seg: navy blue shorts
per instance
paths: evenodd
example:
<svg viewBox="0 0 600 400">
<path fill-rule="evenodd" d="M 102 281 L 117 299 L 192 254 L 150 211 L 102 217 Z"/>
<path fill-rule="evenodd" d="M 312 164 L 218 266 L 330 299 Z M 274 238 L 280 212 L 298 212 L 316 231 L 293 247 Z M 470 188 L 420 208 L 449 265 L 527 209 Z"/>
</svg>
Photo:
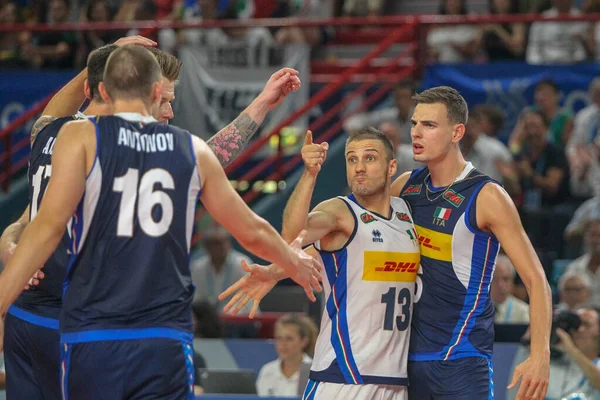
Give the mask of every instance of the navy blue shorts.
<svg viewBox="0 0 600 400">
<path fill-rule="evenodd" d="M 12 306 L 6 316 L 4 338 L 4 351 L 6 374 L 6 390 L 7 398 L 13 400 L 61 400 L 60 375 L 60 338 L 57 320 L 41 317 Z"/>
<path fill-rule="evenodd" d="M 137 339 L 135 340 L 101 341 L 61 345 L 61 383 L 64 390 L 64 400 L 85 400 L 146 399 L 183 400 L 194 399 L 194 387 L 193 345 L 171 339 Z"/>
<path fill-rule="evenodd" d="M 446 361 L 412 361 L 408 363 L 409 388 L 408 393 L 409 400 L 476 400 L 494 399 L 494 394 L 491 361 L 482 357 L 468 357 Z"/>
</svg>

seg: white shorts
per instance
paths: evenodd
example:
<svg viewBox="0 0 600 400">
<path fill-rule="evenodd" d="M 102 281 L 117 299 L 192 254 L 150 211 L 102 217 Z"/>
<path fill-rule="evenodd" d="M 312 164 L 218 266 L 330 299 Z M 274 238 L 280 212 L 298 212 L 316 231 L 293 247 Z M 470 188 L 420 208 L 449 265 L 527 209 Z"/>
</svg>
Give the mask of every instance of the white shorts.
<svg viewBox="0 0 600 400">
<path fill-rule="evenodd" d="M 304 393 L 303 400 L 334 400 L 338 399 L 343 400 L 408 400 L 408 392 L 406 387 L 399 386 L 367 384 L 363 385 L 341 384 L 326 382 L 317 382 L 309 379 L 306 389 Z"/>
</svg>

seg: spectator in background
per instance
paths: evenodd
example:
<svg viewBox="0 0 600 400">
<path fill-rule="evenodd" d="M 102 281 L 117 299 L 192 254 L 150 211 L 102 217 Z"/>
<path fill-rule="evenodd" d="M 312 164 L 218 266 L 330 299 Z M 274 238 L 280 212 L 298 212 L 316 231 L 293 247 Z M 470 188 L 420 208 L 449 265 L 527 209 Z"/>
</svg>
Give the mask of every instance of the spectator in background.
<svg viewBox="0 0 600 400">
<path fill-rule="evenodd" d="M 324 44 L 334 35 L 334 31 L 332 27 L 284 27 L 278 30 L 275 35 L 275 42 L 280 45 L 287 44 L 306 44 L 312 47 Z M 287 16 L 298 18 L 331 18 L 333 15 L 334 1 L 330 0 L 304 0 L 302 1 L 292 0 L 287 1 L 288 11 Z"/>
<path fill-rule="evenodd" d="M 518 197 L 520 193 L 519 178 L 514 165 L 511 153 L 505 145 L 496 138 L 483 134 L 481 127 L 481 114 L 474 109 L 469 116 L 464 136 L 460 143 L 461 150 L 464 158 L 472 163 L 475 168 L 503 184 L 508 193 L 514 198 Z"/>
<path fill-rule="evenodd" d="M 400 127 L 400 143 L 411 143 L 412 139 L 410 134 L 411 126 L 411 119 L 414 108 L 414 102 L 412 98 L 415 91 L 415 86 L 412 81 L 408 80 L 400 82 L 396 85 L 392 93 L 394 102 L 394 106 L 366 113 L 360 113 L 347 119 L 344 125 L 344 129 L 349 133 L 358 131 L 370 126 L 376 127 L 381 125 L 381 123 L 389 121 L 394 121 L 398 123 Z"/>
<path fill-rule="evenodd" d="M 240 264 L 243 258 L 249 265 L 254 262 L 232 248 L 230 235 L 221 225 L 208 230 L 204 239 L 203 244 L 207 254 L 195 261 L 191 261 L 191 267 L 192 279 L 196 288 L 193 304 L 195 304 L 205 301 L 215 307 L 218 312 L 222 312 L 227 302 L 222 302 L 218 300 L 218 295 L 239 279 L 246 275 Z M 240 312 L 247 314 L 250 310 L 249 305 Z"/>
<path fill-rule="evenodd" d="M 600 219 L 600 197 L 594 197 L 589 199 L 579 206 L 579 207 L 575 212 L 571 220 L 565 229 L 565 239 L 570 242 L 576 241 L 582 237 L 588 222 L 596 219 Z"/>
<path fill-rule="evenodd" d="M 214 45 L 218 43 L 226 41 L 224 32 L 219 28 L 210 28 L 206 29 L 186 29 L 181 31 L 180 37 L 180 41 L 190 45 L 199 46 Z M 219 18 L 218 0 L 197 0 L 195 8 L 188 8 L 188 12 L 184 13 L 184 20 L 191 22 L 214 21 Z"/>
<path fill-rule="evenodd" d="M 490 294 L 496 310 L 494 320 L 495 324 L 529 324 L 529 307 L 527 303 L 517 298 L 512 294 L 516 272 L 512 264 L 506 255 L 499 255 L 497 259 L 493 280 L 492 281 Z"/>
<path fill-rule="evenodd" d="M 355 17 L 375 17 L 383 15 L 383 10 L 384 0 L 344 0 L 342 8 L 342 16 Z"/>
<path fill-rule="evenodd" d="M 568 173 L 568 165 L 565 155 L 559 148 L 548 141 L 547 136 L 548 126 L 542 114 L 536 111 L 528 110 L 521 116 L 516 134 L 522 144 L 519 151 L 515 156 L 515 161 L 520 180 L 525 205 L 532 209 L 538 209 L 542 206 L 551 206 L 559 204 L 569 198 Z"/>
<path fill-rule="evenodd" d="M 493 24 L 483 25 L 480 32 L 482 45 L 489 61 L 521 60 L 523 57 L 525 46 L 525 27 L 523 23 L 510 23 L 508 24 Z M 518 13 L 518 0 L 489 0 L 489 10 L 491 15 L 509 15 Z"/>
<path fill-rule="evenodd" d="M 4 32 L 0 33 L 0 67 L 7 68 L 25 67 L 32 65 L 38 65 L 42 62 L 32 51 L 31 38 L 31 34 L 27 31 L 23 32 Z M 10 24 L 14 24 L 23 22 L 20 10 L 14 2 L 8 1 L 0 6 L 0 25 Z"/>
<path fill-rule="evenodd" d="M 581 320 L 581 324 L 578 329 L 567 333 L 560 329 L 556 329 L 560 342 L 554 347 L 561 352 L 550 359 L 550 373 L 548 389 L 544 400 L 579 399 L 597 399 L 600 394 L 600 351 L 600 315 L 597 309 L 590 308 L 582 308 L 576 311 Z M 521 346 L 517 352 L 513 361 L 513 366 L 509 376 L 512 376 L 515 367 L 529 357 L 529 347 Z M 515 399 L 517 388 L 507 392 L 507 399 Z"/>
<path fill-rule="evenodd" d="M 262 397 L 267 396 L 297 397 L 301 386 L 305 386 L 307 382 L 300 382 L 300 373 L 303 366 L 310 367 L 318 333 L 318 328 L 310 318 L 302 315 L 287 314 L 277 320 L 275 327 L 275 347 L 278 355 L 278 359 L 265 364 L 259 372 L 256 384 L 258 395 Z"/>
<path fill-rule="evenodd" d="M 125 0 L 115 18 L 116 21 L 128 22 L 135 21 L 157 21 L 160 10 L 155 1 L 151 0 L 145 0 L 137 1 Z M 177 35 L 173 29 L 169 28 L 158 29 L 158 32 L 154 32 L 135 29 L 132 29 L 127 32 L 126 36 L 142 35 L 151 39 L 159 43 L 159 48 L 164 51 L 170 54 L 174 54 L 177 43 Z"/>
<path fill-rule="evenodd" d="M 83 33 L 83 42 L 85 49 L 84 53 L 87 54 L 95 49 L 110 43 L 114 43 L 121 36 L 113 31 L 87 31 Z M 112 22 L 114 11 L 109 6 L 106 0 L 89 0 L 85 13 L 85 19 L 89 22 Z"/>
<path fill-rule="evenodd" d="M 414 160 L 412 145 L 412 142 L 406 143 L 403 142 L 404 139 L 401 133 L 402 127 L 395 121 L 388 121 L 380 124 L 378 129 L 386 135 L 393 144 L 395 152 L 394 152 L 397 163 L 397 171 L 396 176 L 393 177 L 392 180 L 404 172 L 423 167 L 426 166 L 423 164 Z"/>
<path fill-rule="evenodd" d="M 595 305 L 600 305 L 600 231 L 600 219 L 595 219 L 587 224 L 584 236 L 584 240 L 586 248 L 585 254 L 570 263 L 566 269 L 565 274 L 586 274 L 591 282 L 592 294 L 591 303 Z"/>
<path fill-rule="evenodd" d="M 504 115 L 502 111 L 498 106 L 490 104 L 480 104 L 474 107 L 473 111 L 479 115 L 479 120 L 480 126 L 482 131 L 485 135 L 493 137 L 498 138 L 504 124 Z"/>
<path fill-rule="evenodd" d="M 468 62 L 474 60 L 479 50 L 478 46 L 479 38 L 478 28 L 473 25 L 450 25 L 446 26 L 435 27 L 428 32 L 427 39 L 427 44 L 430 58 L 432 62 L 447 63 L 451 63 Z M 441 6 L 439 14 L 446 15 L 466 15 L 467 12 L 465 0 L 443 0 Z"/>
<path fill-rule="evenodd" d="M 526 52 L 526 61 L 530 64 L 542 64 L 573 63 L 582 61 L 586 59 L 586 50 L 583 42 L 588 34 L 589 24 L 585 22 L 542 22 L 533 23 L 530 31 L 528 44 Z M 541 13 L 542 18 L 557 17 L 555 16 L 566 15 L 577 16 L 581 14 L 579 10 L 573 7 L 573 0 L 552 0 L 553 7 L 550 9 Z"/>
<path fill-rule="evenodd" d="M 37 45 L 33 50 L 41 59 L 41 67 L 51 69 L 70 69 L 75 67 L 75 60 L 78 43 L 76 34 L 73 32 L 45 32 L 37 37 Z M 67 23 L 69 15 L 69 2 L 66 0 L 51 0 L 50 5 L 50 22 L 54 24 Z"/>
<path fill-rule="evenodd" d="M 559 280 L 558 285 L 559 303 L 555 308 L 556 312 L 566 311 L 575 312 L 580 307 L 589 303 L 592 295 L 592 282 L 587 274 L 580 271 L 572 271 L 562 275 Z"/>
<path fill-rule="evenodd" d="M 567 154 L 570 166 L 571 176 L 571 191 L 573 195 L 581 198 L 600 195 L 600 117 L 600 78 L 596 77 L 591 83 L 589 89 L 590 105 L 579 111 L 575 116 L 573 134 L 568 143 L 567 148 Z"/>
<path fill-rule="evenodd" d="M 549 138 L 552 143 L 560 148 L 565 148 L 571 136 L 573 129 L 573 117 L 571 111 L 566 108 L 561 108 L 559 104 L 560 100 L 560 90 L 554 81 L 550 79 L 540 80 L 535 86 L 534 91 L 534 104 L 531 109 L 539 111 L 544 118 L 549 128 Z"/>
</svg>

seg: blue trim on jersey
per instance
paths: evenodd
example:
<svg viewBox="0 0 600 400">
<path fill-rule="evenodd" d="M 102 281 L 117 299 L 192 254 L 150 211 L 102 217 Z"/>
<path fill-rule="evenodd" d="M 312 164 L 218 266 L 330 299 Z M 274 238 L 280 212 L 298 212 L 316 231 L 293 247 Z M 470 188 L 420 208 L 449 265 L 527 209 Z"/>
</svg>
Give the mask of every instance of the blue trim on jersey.
<svg viewBox="0 0 600 400">
<path fill-rule="evenodd" d="M 468 229 L 473 233 L 477 235 L 479 234 L 488 237 L 495 237 L 487 232 L 480 230 L 477 226 L 473 226 L 470 221 L 471 209 L 474 201 L 477 197 L 480 191 L 486 184 L 495 181 L 483 181 L 473 192 L 467 204 L 464 215 L 465 217 L 465 222 Z"/>
<path fill-rule="evenodd" d="M 344 249 L 330 255 L 328 262 L 329 266 L 327 275 L 329 280 L 331 270 L 335 271 L 336 276 L 333 281 L 330 279 L 331 292 L 326 305 L 327 312 L 332 324 L 331 341 L 332 346 L 336 355 L 337 364 L 347 384 L 363 384 L 361 376 L 353 356 L 351 347 L 347 316 L 347 308 L 346 304 L 347 290 L 347 249 Z M 333 269 L 331 265 L 333 262 Z"/>
<path fill-rule="evenodd" d="M 345 243 L 340 249 L 331 251 L 320 249 L 320 240 L 314 243 L 315 247 L 318 251 L 323 253 L 332 254 L 343 250 L 351 243 L 355 236 L 357 232 L 358 226 L 358 220 L 356 214 L 349 203 L 346 200 L 346 198 L 338 196 L 338 197 L 348 208 L 350 212 L 354 219 L 354 225 L 353 232 Z"/>
<path fill-rule="evenodd" d="M 194 366 L 193 359 L 194 353 L 192 345 L 189 343 L 183 343 L 182 341 L 182 346 L 184 354 L 186 366 L 186 370 L 188 381 L 188 394 L 186 400 L 195 400 L 194 389 Z"/>
<path fill-rule="evenodd" d="M 60 368 L 61 382 L 62 400 L 69 400 L 68 391 L 68 376 L 70 371 L 72 346 L 65 344 L 61 346 L 61 363 Z"/>
<path fill-rule="evenodd" d="M 80 242 L 83 234 L 83 210 L 85 199 L 85 192 L 72 218 L 71 237 L 69 247 L 69 249 L 72 253 L 70 257 L 65 276 L 63 283 L 63 299 L 70 283 L 70 278 L 72 273 L 72 269 L 76 261 Z"/>
<path fill-rule="evenodd" d="M 190 144 L 190 150 L 194 161 L 194 165 L 197 167 L 198 163 L 193 144 L 193 141 L 192 134 L 188 132 L 189 136 Z M 199 181 L 200 188 L 196 201 L 197 202 L 202 192 L 202 188 L 203 188 L 201 176 L 199 170 L 197 170 L 197 173 Z"/>
<path fill-rule="evenodd" d="M 95 167 L 97 162 L 99 162 L 100 140 L 100 133 L 98 125 L 94 116 L 87 119 L 92 122 L 94 124 L 96 137 L 96 148 L 94 161 L 92 167 L 89 172 L 86 176 L 86 180 L 88 179 Z"/>
<path fill-rule="evenodd" d="M 172 339 L 186 343 L 193 343 L 193 334 L 170 328 L 139 328 L 137 329 L 112 329 L 84 331 L 61 334 L 61 343 L 82 343 L 100 341 L 116 341 L 127 340 L 150 339 L 158 338 L 167 339 Z"/>
<path fill-rule="evenodd" d="M 380 214 L 370 210 L 364 207 L 360 204 L 359 203 L 353 193 L 349 195 L 346 197 L 355 203 L 355 204 L 364 210 L 370 213 L 375 215 L 380 218 L 386 221 L 391 221 L 394 216 L 392 207 L 390 204 L 390 217 L 386 217 Z"/>
<path fill-rule="evenodd" d="M 319 385 L 319 381 L 316 381 L 309 379 L 303 395 L 302 400 L 313 400 L 315 399 L 317 390 Z"/>
<path fill-rule="evenodd" d="M 51 318 L 40 316 L 24 310 L 11 304 L 7 312 L 13 316 L 17 318 L 32 324 L 43 327 L 55 330 L 59 330 L 59 321 Z"/>
<path fill-rule="evenodd" d="M 489 297 L 489 289 L 496 257 L 499 249 L 499 244 L 497 240 L 489 236 L 479 235 L 475 235 L 471 263 L 471 274 L 464 303 L 450 342 L 442 351 L 443 359 L 446 360 L 453 359 L 453 354 L 467 352 L 478 352 L 469 342 L 468 337 L 478 318 L 484 310 Z M 481 271 L 473 267 L 480 265 L 482 261 L 483 263 Z"/>
<path fill-rule="evenodd" d="M 417 362 L 426 361 L 438 361 L 443 360 L 445 356 L 445 352 L 441 351 L 440 352 L 420 353 L 409 353 L 408 357 L 408 361 L 413 361 Z M 452 360 L 471 357 L 478 357 L 486 359 L 490 359 L 492 355 L 478 351 L 475 349 L 472 351 L 463 351 L 455 356 L 451 357 Z"/>
<path fill-rule="evenodd" d="M 489 391 L 488 400 L 494 400 L 495 396 L 494 390 L 493 373 L 493 369 L 491 360 L 488 360 L 489 380 Z"/>
</svg>

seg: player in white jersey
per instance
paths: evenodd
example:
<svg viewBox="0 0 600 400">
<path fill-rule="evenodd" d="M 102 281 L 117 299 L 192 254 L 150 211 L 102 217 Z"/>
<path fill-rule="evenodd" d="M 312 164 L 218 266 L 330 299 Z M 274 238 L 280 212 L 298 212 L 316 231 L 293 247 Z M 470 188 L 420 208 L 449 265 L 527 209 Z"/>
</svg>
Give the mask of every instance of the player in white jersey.
<svg viewBox="0 0 600 400">
<path fill-rule="evenodd" d="M 407 397 L 407 362 L 410 326 L 415 283 L 420 260 L 418 241 L 408 206 L 403 199 L 389 197 L 390 182 L 396 171 L 392 145 L 382 132 L 368 128 L 350 136 L 346 145 L 347 179 L 353 193 L 346 197 L 338 197 L 322 202 L 308 213 L 314 185 L 327 149 L 327 144 L 315 145 L 309 132 L 302 151 L 307 169 L 288 202 L 284 216 L 283 237 L 289 240 L 297 230 L 307 229 L 304 245 L 312 243 L 323 259 L 325 268 L 322 274 L 326 303 L 308 384 L 303 399 L 350 399 L 367 400 L 380 399 L 401 400 Z M 222 299 L 239 290 L 225 309 L 235 312 L 245 305 L 250 299 L 254 300 L 254 312 L 260 300 L 282 276 L 276 266 L 264 267 L 243 265 L 251 273 L 222 294 Z"/>
</svg>

